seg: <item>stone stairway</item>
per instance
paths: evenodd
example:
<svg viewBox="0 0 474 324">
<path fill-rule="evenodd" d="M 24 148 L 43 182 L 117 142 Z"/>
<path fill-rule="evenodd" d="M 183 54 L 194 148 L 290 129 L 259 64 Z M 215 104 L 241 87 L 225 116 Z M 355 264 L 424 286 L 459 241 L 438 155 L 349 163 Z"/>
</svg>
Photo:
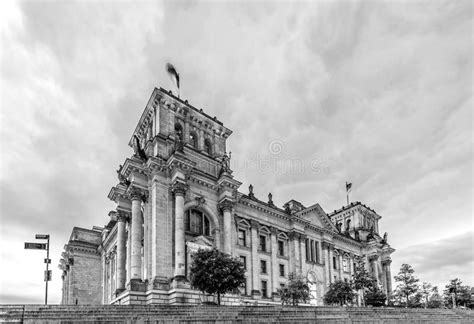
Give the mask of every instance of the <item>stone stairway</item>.
<svg viewBox="0 0 474 324">
<path fill-rule="evenodd" d="M 383 308 L 331 307 L 307 307 L 257 306 L 204 306 L 142 305 L 130 305 L 124 306 L 100 305 L 0 305 L 0 322 L 7 323 L 37 323 L 41 324 L 78 323 L 104 323 L 108 324 L 121 323 L 217 323 L 223 324 L 232 323 L 345 323 L 370 324 L 389 323 L 457 323 L 461 324 L 474 323 L 474 311 L 469 311 L 442 309 L 417 309 Z"/>
</svg>

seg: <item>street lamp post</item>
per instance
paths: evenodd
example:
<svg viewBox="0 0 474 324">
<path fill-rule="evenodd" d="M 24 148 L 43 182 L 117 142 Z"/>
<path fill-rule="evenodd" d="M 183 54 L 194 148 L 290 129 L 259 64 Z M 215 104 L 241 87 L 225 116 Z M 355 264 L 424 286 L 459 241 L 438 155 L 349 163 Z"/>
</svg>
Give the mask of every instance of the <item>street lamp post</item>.
<svg viewBox="0 0 474 324">
<path fill-rule="evenodd" d="M 50 265 L 51 261 L 49 258 L 49 243 L 50 238 L 49 234 L 36 234 L 34 238 L 39 239 L 47 240 L 47 243 L 35 243 L 25 242 L 25 249 L 31 249 L 46 250 L 47 252 L 47 257 L 43 260 L 46 264 L 46 270 L 44 275 L 45 285 L 45 305 L 47 305 L 48 295 L 48 282 L 51 280 L 52 276 L 51 270 L 49 270 L 49 263 Z"/>
</svg>

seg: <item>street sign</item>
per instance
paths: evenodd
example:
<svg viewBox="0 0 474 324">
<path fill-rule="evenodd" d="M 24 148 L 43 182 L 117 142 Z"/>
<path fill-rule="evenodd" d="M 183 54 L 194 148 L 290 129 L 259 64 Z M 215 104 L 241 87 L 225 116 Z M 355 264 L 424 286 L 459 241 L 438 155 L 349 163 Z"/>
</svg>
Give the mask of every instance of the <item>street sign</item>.
<svg viewBox="0 0 474 324">
<path fill-rule="evenodd" d="M 25 249 L 33 249 L 46 250 L 47 248 L 47 244 L 45 243 L 37 243 L 25 242 Z"/>
<path fill-rule="evenodd" d="M 38 239 L 49 239 L 49 235 L 47 234 L 36 234 L 35 238 Z"/>
<path fill-rule="evenodd" d="M 52 275 L 52 270 L 45 270 L 44 275 L 44 281 L 51 281 Z"/>
<path fill-rule="evenodd" d="M 51 264 L 51 259 L 47 258 L 45 258 L 44 261 L 44 263 Z"/>
</svg>

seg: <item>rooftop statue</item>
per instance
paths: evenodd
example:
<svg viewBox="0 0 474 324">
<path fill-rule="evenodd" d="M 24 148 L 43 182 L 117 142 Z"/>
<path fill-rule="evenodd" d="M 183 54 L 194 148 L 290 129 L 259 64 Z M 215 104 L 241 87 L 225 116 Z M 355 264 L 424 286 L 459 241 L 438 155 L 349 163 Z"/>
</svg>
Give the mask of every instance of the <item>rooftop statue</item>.
<svg viewBox="0 0 474 324">
<path fill-rule="evenodd" d="M 134 156 L 144 161 L 146 161 L 148 158 L 144 150 L 141 148 L 139 138 L 135 135 L 133 135 L 133 140 L 132 144 L 134 151 Z"/>
</svg>

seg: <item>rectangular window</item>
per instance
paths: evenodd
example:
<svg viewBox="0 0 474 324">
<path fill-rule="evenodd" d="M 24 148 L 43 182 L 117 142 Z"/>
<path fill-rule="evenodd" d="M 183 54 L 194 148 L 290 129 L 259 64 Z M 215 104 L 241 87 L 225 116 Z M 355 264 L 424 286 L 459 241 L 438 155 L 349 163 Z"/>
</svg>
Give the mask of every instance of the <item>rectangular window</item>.
<svg viewBox="0 0 474 324">
<path fill-rule="evenodd" d="M 267 298 L 267 281 L 261 281 L 261 288 L 262 298 Z"/>
<path fill-rule="evenodd" d="M 246 246 L 246 231 L 242 229 L 239 229 L 238 232 L 238 245 L 242 246 Z"/>
<path fill-rule="evenodd" d="M 319 242 L 316 241 L 315 243 L 315 247 L 316 257 L 315 262 L 320 263 L 319 247 Z"/>
<path fill-rule="evenodd" d="M 261 272 L 262 274 L 266 274 L 267 272 L 267 264 L 265 260 L 261 260 L 260 262 L 261 268 Z"/>
<path fill-rule="evenodd" d="M 278 252 L 279 256 L 284 256 L 284 241 L 280 240 L 278 242 Z"/>
<path fill-rule="evenodd" d="M 244 269 L 247 270 L 246 261 L 246 257 L 244 256 L 240 256 L 240 260 L 243 264 L 244 265 Z"/>
<path fill-rule="evenodd" d="M 348 272 L 349 271 L 348 267 L 348 263 L 346 258 L 344 258 L 343 261 L 343 270 L 344 272 Z"/>
<path fill-rule="evenodd" d="M 337 260 L 335 256 L 333 258 L 333 269 L 337 269 Z"/>
<path fill-rule="evenodd" d="M 305 240 L 306 252 L 306 261 L 309 261 L 309 239 L 307 239 Z"/>
<path fill-rule="evenodd" d="M 260 235 L 260 250 L 266 252 L 266 236 L 264 235 Z"/>
<path fill-rule="evenodd" d="M 242 296 L 243 295 L 247 295 L 247 288 L 246 279 L 242 284 L 239 289 Z"/>
<path fill-rule="evenodd" d="M 310 258 L 312 262 L 316 261 L 314 259 L 314 241 L 312 240 L 311 239 L 310 244 L 311 258 Z"/>
<path fill-rule="evenodd" d="M 280 276 L 284 277 L 285 275 L 285 268 L 283 264 L 280 264 L 279 267 Z"/>
</svg>

